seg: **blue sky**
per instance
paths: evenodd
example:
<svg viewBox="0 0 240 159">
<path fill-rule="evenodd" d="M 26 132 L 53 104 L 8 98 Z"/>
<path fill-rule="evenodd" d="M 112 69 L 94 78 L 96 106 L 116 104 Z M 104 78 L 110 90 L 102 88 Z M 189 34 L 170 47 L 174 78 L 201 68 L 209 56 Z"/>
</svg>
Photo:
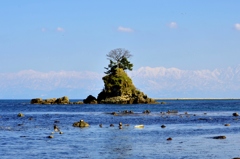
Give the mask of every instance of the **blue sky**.
<svg viewBox="0 0 240 159">
<path fill-rule="evenodd" d="M 221 69 L 238 66 L 240 57 L 240 16 L 239 11 L 240 1 L 236 0 L 229 1 L 219 0 L 214 0 L 210 1 L 206 0 L 167 0 L 163 1 L 157 0 L 123 0 L 119 1 L 107 0 L 73 0 L 69 1 L 65 0 L 36 0 L 34 1 L 26 0 L 1 1 L 0 10 L 0 73 L 5 74 L 16 73 L 26 70 L 33 70 L 41 72 L 60 71 L 86 71 L 95 72 L 100 74 L 104 72 L 104 67 L 108 65 L 108 61 L 105 55 L 111 50 L 117 48 L 124 48 L 129 50 L 134 55 L 130 60 L 134 65 L 134 70 L 144 67 L 162 67 L 169 68 L 173 67 L 183 70 L 208 70 Z"/>
</svg>

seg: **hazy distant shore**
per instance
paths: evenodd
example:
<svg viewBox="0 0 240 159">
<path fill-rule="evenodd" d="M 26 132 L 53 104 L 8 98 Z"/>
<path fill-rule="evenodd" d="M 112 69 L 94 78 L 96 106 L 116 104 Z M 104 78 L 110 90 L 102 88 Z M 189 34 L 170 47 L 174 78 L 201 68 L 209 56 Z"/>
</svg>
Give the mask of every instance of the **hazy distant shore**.
<svg viewBox="0 0 240 159">
<path fill-rule="evenodd" d="M 240 100 L 240 98 L 153 98 L 156 100 Z"/>
</svg>

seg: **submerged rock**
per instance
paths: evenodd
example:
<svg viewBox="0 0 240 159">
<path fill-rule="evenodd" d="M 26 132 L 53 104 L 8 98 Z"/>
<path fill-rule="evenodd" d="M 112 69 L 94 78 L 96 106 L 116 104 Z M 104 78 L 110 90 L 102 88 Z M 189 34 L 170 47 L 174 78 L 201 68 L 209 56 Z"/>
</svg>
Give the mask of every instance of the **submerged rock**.
<svg viewBox="0 0 240 159">
<path fill-rule="evenodd" d="M 212 138 L 214 139 L 226 139 L 226 136 L 216 136 L 214 137 Z"/>
<path fill-rule="evenodd" d="M 177 114 L 178 112 L 178 110 L 169 110 L 165 113 L 172 114 Z"/>
</svg>

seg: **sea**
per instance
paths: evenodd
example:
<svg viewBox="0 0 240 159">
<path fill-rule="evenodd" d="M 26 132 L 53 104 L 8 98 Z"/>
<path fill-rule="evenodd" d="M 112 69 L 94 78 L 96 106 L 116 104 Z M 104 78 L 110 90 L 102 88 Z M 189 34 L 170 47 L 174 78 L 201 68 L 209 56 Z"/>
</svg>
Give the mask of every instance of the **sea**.
<svg viewBox="0 0 240 159">
<path fill-rule="evenodd" d="M 236 157 L 240 157 L 240 118 L 232 115 L 235 113 L 240 113 L 240 99 L 227 99 L 175 100 L 163 100 L 158 100 L 159 104 L 144 104 L 122 105 L 103 104 L 61 105 L 31 105 L 29 100 L 0 100 L 0 159 L 53 159 L 57 158 L 72 159 L 78 158 L 91 159 L 100 159 L 104 158 L 119 159 L 140 159 L 151 158 L 174 159 L 220 159 L 230 159 Z M 85 128 L 73 127 L 73 123 L 81 120 L 87 122 L 90 126 Z M 225 139 L 213 139 L 217 136 L 225 136 Z M 60 131 L 54 131 L 54 124 L 58 127 Z M 19 112 L 23 114 L 23 117 L 18 117 Z M 148 109 L 151 113 L 142 113 Z M 134 113 L 122 113 L 130 110 Z M 121 121 L 122 127 L 118 127 Z M 165 113 L 169 111 L 175 113 Z M 112 115 L 114 111 L 117 115 Z M 165 124 L 165 128 L 160 127 Z M 225 124 L 231 124 L 226 127 Z M 98 126 L 102 123 L 102 127 Z M 110 124 L 114 125 L 112 128 Z"/>
</svg>

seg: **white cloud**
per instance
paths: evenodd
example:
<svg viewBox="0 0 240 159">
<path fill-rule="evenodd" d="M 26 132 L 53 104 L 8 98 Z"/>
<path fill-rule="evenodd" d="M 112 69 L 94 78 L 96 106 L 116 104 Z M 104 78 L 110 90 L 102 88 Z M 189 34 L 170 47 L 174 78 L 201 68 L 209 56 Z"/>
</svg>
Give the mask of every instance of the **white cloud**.
<svg viewBox="0 0 240 159">
<path fill-rule="evenodd" d="M 175 22 L 171 22 L 168 24 L 169 28 L 173 28 L 174 29 L 178 27 L 177 23 Z"/>
<path fill-rule="evenodd" d="M 235 29 L 240 31 L 240 23 L 236 23 L 235 25 Z"/>
<path fill-rule="evenodd" d="M 57 30 L 59 32 L 64 32 L 65 30 L 61 27 L 57 27 L 56 31 Z"/>
<path fill-rule="evenodd" d="M 117 30 L 121 32 L 133 32 L 134 30 L 133 29 L 120 26 L 119 26 Z"/>
</svg>

